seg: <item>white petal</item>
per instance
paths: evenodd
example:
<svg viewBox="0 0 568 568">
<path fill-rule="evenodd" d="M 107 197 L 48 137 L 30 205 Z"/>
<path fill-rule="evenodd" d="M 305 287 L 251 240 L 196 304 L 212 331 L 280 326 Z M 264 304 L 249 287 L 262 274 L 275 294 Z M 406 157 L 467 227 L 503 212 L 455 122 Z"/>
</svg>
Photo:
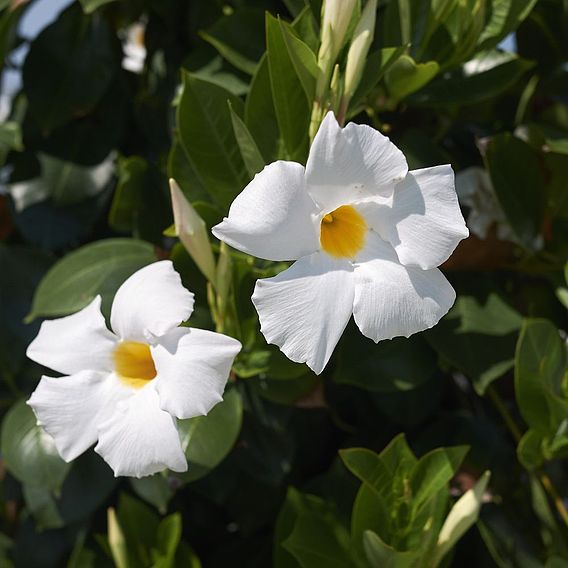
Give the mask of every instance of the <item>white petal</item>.
<svg viewBox="0 0 568 568">
<path fill-rule="evenodd" d="M 89 371 L 82 371 L 74 375 L 56 378 L 43 376 L 28 402 L 37 417 L 38 425 L 42 426 L 54 439 L 58 452 L 65 461 L 71 461 L 81 454 L 97 441 L 97 426 L 111 415 L 118 402 L 128 396 L 131 392 L 121 385 L 115 375 Z"/>
<path fill-rule="evenodd" d="M 137 271 L 124 282 L 117 292 L 113 302 L 111 314 L 111 325 L 115 333 L 123 340 L 136 340 L 144 342 L 153 342 L 155 338 L 163 335 L 190 317 L 193 307 L 194 299 L 193 294 L 182 286 L 180 276 L 173 268 L 171 261 L 161 261 L 149 265 Z"/>
<path fill-rule="evenodd" d="M 284 260 L 294 260 L 319 250 L 319 226 L 315 219 L 318 213 L 318 209 L 306 191 L 303 166 L 294 162 L 278 161 L 267 166 L 255 177 L 236 198 L 231 205 L 228 217 L 211 230 L 215 236 L 235 248 L 260 258 L 277 261 Z"/>
<path fill-rule="evenodd" d="M 52 320 L 47 320 L 42 323 L 38 334 L 28 347 L 27 356 L 34 361 L 63 374 L 73 374 L 83 370 L 90 370 L 111 372 L 113 368 L 112 353 L 118 339 L 106 327 L 104 318 L 100 312 L 101 299 L 98 295 L 89 305 L 78 312 L 69 316 Z"/>
<path fill-rule="evenodd" d="M 120 404 L 112 416 L 99 426 L 99 441 L 95 449 L 112 468 L 116 476 L 126 476 L 141 477 L 154 474 L 167 468 L 179 472 L 187 470 L 187 462 L 182 450 L 175 420 L 171 415 L 160 409 L 158 395 L 152 383 L 139 390 L 127 400 Z"/>
<path fill-rule="evenodd" d="M 449 258 L 460 240 L 467 237 L 469 233 L 460 210 L 454 186 L 454 176 L 451 166 L 444 165 L 409 172 L 405 179 L 396 185 L 392 199 L 392 206 L 375 203 L 362 203 L 357 205 L 369 225 L 394 247 L 402 264 L 427 269 L 437 267 Z"/>
<path fill-rule="evenodd" d="M 276 344 L 292 361 L 305 362 L 317 374 L 321 373 L 328 361 L 351 315 L 354 295 L 353 276 L 353 268 L 349 261 L 335 259 L 324 253 L 316 253 L 298 260 L 288 269 L 272 278 L 257 281 L 252 300 L 259 314 L 261 329 L 268 343 Z"/>
<path fill-rule="evenodd" d="M 179 418 L 184 419 L 207 414 L 213 406 L 222 401 L 222 397 L 234 359 L 242 345 L 236 340 L 221 334 L 199 329 L 179 328 L 162 337 L 158 344 L 152 347 L 152 355 L 158 373 L 155 381 L 162 409 Z"/>
<path fill-rule="evenodd" d="M 308 191 L 317 204 L 328 212 L 342 205 L 349 204 L 357 200 L 378 195 L 390 195 L 396 182 L 404 178 L 408 170 L 407 162 L 403 154 L 388 138 L 369 126 L 350 123 L 342 130 L 331 111 L 323 121 L 311 147 L 306 167 L 306 180 Z"/>
<path fill-rule="evenodd" d="M 437 269 L 425 270 L 401 265 L 393 248 L 375 233 L 370 230 L 366 247 L 362 252 L 355 265 L 355 286 L 354 319 L 362 333 L 376 342 L 399 336 L 406 337 L 434 326 L 453 304 L 455 299 L 455 292 L 441 272 Z"/>
</svg>

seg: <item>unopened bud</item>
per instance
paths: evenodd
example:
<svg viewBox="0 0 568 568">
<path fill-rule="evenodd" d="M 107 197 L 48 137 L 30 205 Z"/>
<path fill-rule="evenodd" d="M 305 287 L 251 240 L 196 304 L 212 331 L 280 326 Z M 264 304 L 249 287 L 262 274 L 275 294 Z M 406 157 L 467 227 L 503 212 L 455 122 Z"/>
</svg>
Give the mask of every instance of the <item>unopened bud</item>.
<svg viewBox="0 0 568 568">
<path fill-rule="evenodd" d="M 354 32 L 352 41 L 348 52 L 345 75 L 345 96 L 349 99 L 352 97 L 360 82 L 366 62 L 366 58 L 374 37 L 377 4 L 377 0 L 369 0 L 366 5 L 361 15 L 361 17 Z"/>
<path fill-rule="evenodd" d="M 175 180 L 170 179 L 170 187 L 175 227 L 178 237 L 200 270 L 209 281 L 215 284 L 216 280 L 215 275 L 215 263 L 208 235 L 206 224 L 193 207 L 185 197 Z"/>
</svg>

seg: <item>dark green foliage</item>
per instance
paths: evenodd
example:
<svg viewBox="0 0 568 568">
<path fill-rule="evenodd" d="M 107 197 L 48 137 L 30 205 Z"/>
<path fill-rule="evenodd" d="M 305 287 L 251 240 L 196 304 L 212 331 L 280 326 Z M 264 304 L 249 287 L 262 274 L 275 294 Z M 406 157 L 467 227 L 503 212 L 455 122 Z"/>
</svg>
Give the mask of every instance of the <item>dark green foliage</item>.
<svg viewBox="0 0 568 568">
<path fill-rule="evenodd" d="M 287 264 L 262 261 L 211 242 L 220 266 L 214 292 L 181 244 L 174 240 L 168 178 L 173 177 L 209 229 L 226 215 L 233 199 L 265 165 L 279 159 L 306 162 L 317 90 L 321 3 L 317 0 L 191 0 L 82 0 L 73 3 L 33 40 L 22 68 L 23 83 L 0 127 L 0 351 L 1 456 L 0 567 L 143 567 L 410 568 L 458 567 L 559 568 L 568 565 L 568 469 L 568 372 L 566 338 L 568 327 L 568 5 L 556 0 L 385 0 L 378 3 L 376 31 L 358 85 L 343 117 L 381 130 L 404 151 L 411 169 L 450 163 L 457 173 L 473 165 L 486 169 L 509 240 L 500 240 L 494 224 L 484 238 L 471 235 L 441 268 L 457 291 L 456 304 L 437 326 L 420 334 L 374 344 L 350 322 L 326 370 L 319 377 L 266 343 L 250 299 L 256 279 L 277 275 Z M 170 258 L 197 302 L 189 326 L 222 330 L 243 343 L 223 401 L 206 416 L 179 422 L 189 468 L 186 473 L 163 472 L 144 479 L 114 478 L 109 467 L 92 449 L 67 465 L 24 403 L 45 371 L 24 356 L 43 319 L 69 315 L 101 295 L 106 317 L 119 285 L 137 269 L 161 258 Z M 19 67 L 13 53 L 25 40 L 19 36 L 19 23 L 37 0 L 22 3 L 0 0 L 0 73 Z M 139 74 L 121 67 L 126 26 L 144 21 L 147 56 Z M 324 102 L 339 113 L 343 86 L 340 79 Z M 345 68 L 349 40 L 338 56 L 338 79 Z M 509 35 L 518 44 L 515 53 L 498 44 Z"/>
</svg>

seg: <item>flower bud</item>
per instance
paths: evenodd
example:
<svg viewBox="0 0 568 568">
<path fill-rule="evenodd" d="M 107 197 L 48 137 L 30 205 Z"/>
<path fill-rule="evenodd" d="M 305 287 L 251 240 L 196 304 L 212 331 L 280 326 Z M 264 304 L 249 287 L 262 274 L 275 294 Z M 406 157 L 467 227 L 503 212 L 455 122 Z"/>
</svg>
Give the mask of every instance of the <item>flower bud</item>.
<svg viewBox="0 0 568 568">
<path fill-rule="evenodd" d="M 368 52 L 372 42 L 374 34 L 377 4 L 377 0 L 369 0 L 366 5 L 361 15 L 361 17 L 354 32 L 352 41 L 348 52 L 345 75 L 345 96 L 350 99 L 357 88 L 362 76 Z"/>
<path fill-rule="evenodd" d="M 207 231 L 206 224 L 185 197 L 175 180 L 170 179 L 170 184 L 174 221 L 178 237 L 190 255 L 206 278 L 215 285 L 215 263 Z"/>
</svg>

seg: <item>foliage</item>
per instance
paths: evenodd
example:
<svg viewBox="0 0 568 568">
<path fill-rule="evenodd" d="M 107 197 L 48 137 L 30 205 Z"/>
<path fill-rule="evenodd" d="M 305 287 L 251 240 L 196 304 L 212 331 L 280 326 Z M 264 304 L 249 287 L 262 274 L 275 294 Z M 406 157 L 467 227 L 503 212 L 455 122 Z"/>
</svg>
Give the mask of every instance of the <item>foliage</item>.
<svg viewBox="0 0 568 568">
<path fill-rule="evenodd" d="M 566 45 L 568 6 L 555 0 L 383 0 L 378 3 L 375 31 L 369 51 L 350 63 L 362 66 L 357 88 L 345 87 L 345 70 L 364 1 L 356 2 L 336 58 L 326 70 L 320 52 L 320 0 L 153 1 L 75 0 L 31 41 L 22 36 L 21 23 L 40 0 L 25 2 L 0 1 L 0 71 L 24 78 L 0 127 L 0 337 L 2 492 L 0 560 L 1 566 L 73 567 L 274 566 L 278 568 L 486 566 L 556 568 L 568 563 L 567 467 L 568 447 L 568 373 L 566 340 L 568 296 L 568 49 Z M 471 235 L 442 267 L 457 292 L 456 304 L 438 326 L 417 335 L 374 344 L 349 325 L 326 371 L 318 377 L 265 343 L 250 297 L 256 280 L 276 274 L 285 264 L 261 261 L 218 244 L 208 230 L 225 216 L 232 200 L 264 165 L 279 159 L 305 162 L 314 132 L 328 108 L 341 120 L 368 124 L 388 135 L 403 150 L 412 169 L 450 162 L 457 173 L 472 166 L 485 167 L 511 238 L 501 241 L 494 225 L 484 239 Z M 185 475 L 166 471 L 145 479 L 118 479 L 92 450 L 66 465 L 24 402 L 46 371 L 25 358 L 25 351 L 43 319 L 71 314 L 101 294 L 106 317 L 118 286 L 135 270 L 160 258 L 170 258 L 197 300 L 190 324 L 236 336 L 243 345 L 224 399 L 209 415 L 179 424 L 189 468 Z M 200 241 L 207 251 L 186 250 L 175 238 L 168 178 L 174 178 L 208 236 Z M 143 23 L 145 62 L 138 73 L 122 65 L 131 24 Z M 194 230 L 188 222 L 177 225 L 181 243 Z M 29 51 L 20 69 L 17 51 L 29 42 Z M 517 49 L 503 48 L 502 40 L 513 38 Z"/>
</svg>

